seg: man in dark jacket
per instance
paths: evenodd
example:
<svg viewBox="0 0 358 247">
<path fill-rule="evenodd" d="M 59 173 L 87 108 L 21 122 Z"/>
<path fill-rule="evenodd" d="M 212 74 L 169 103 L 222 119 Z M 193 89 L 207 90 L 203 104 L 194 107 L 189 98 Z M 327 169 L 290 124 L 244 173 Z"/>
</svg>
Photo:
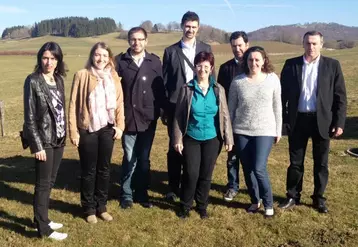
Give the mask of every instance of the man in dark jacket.
<svg viewBox="0 0 358 247">
<path fill-rule="evenodd" d="M 173 120 L 175 111 L 175 107 L 180 89 L 183 85 L 193 79 L 194 75 L 194 68 L 193 64 L 195 55 L 202 51 L 206 51 L 211 52 L 211 47 L 204 43 L 196 40 L 195 38 L 199 28 L 199 18 L 196 13 L 189 11 L 183 15 L 181 22 L 181 26 L 183 30 L 183 36 L 181 40 L 165 49 L 163 59 L 163 72 L 164 82 L 168 99 L 169 99 L 169 104 L 164 121 L 167 125 L 168 129 L 169 143 L 169 148 L 167 156 L 168 177 L 169 183 L 170 191 L 166 196 L 168 200 L 174 201 L 179 196 L 179 192 L 183 159 L 181 155 L 175 151 L 172 141 Z"/>
<path fill-rule="evenodd" d="M 283 110 L 283 129 L 288 135 L 290 162 L 287 172 L 287 181 L 286 185 L 287 193 L 287 199 L 278 206 L 283 209 L 288 209 L 300 203 L 304 171 L 304 160 L 309 137 L 312 141 L 313 163 L 314 183 L 314 191 L 311 197 L 313 201 L 313 207 L 321 213 L 327 213 L 326 199 L 323 197 L 328 181 L 328 158 L 331 137 L 337 137 L 342 136 L 345 122 L 347 103 L 345 83 L 340 64 L 337 60 L 321 55 L 320 51 L 323 45 L 323 37 L 321 33 L 316 31 L 308 31 L 303 38 L 304 55 L 286 60 L 281 73 L 282 102 Z"/>
<path fill-rule="evenodd" d="M 155 133 L 157 121 L 160 113 L 160 108 L 164 108 L 166 99 L 162 75 L 162 69 L 159 57 L 153 54 L 148 53 L 145 49 L 147 42 L 147 33 L 142 27 L 134 27 L 128 33 L 128 40 L 130 47 L 127 52 L 121 54 L 116 57 L 117 71 L 122 80 L 121 80 L 124 98 L 125 130 L 122 139 L 122 143 L 124 154 L 122 165 L 121 184 L 121 208 L 126 209 L 132 207 L 133 200 L 148 208 L 153 207 L 149 201 L 148 192 L 150 181 L 150 153 Z M 135 191 L 134 198 L 131 191 Z"/>
<path fill-rule="evenodd" d="M 218 77 L 218 83 L 224 87 L 227 99 L 228 99 L 229 90 L 232 80 L 239 74 L 243 73 L 242 62 L 244 52 L 249 48 L 249 44 L 247 34 L 242 31 L 236 31 L 231 34 L 230 38 L 230 42 L 234 58 L 229 60 L 220 66 Z M 235 153 L 234 148 L 228 153 L 227 166 L 227 173 L 228 179 L 227 190 L 224 195 L 224 199 L 227 201 L 232 201 L 237 194 L 239 189 L 239 160 Z"/>
</svg>

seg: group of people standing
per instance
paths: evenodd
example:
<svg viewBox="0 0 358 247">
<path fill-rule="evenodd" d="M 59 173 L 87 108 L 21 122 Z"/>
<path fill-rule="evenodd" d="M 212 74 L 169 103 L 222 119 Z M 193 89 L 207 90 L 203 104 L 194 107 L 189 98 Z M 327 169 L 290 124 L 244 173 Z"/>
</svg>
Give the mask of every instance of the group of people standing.
<svg viewBox="0 0 358 247">
<path fill-rule="evenodd" d="M 290 164 L 287 174 L 287 199 L 279 207 L 287 209 L 299 204 L 303 178 L 305 152 L 308 139 L 312 137 L 314 162 L 314 182 L 313 205 L 320 213 L 328 212 L 323 195 L 328 181 L 328 155 L 330 138 L 340 136 L 343 132 L 346 113 L 346 98 L 345 85 L 339 62 L 319 54 L 323 44 L 322 34 L 316 31 L 308 32 L 303 37 L 304 55 L 286 61 L 280 78 L 274 73 L 274 69 L 265 50 L 259 46 L 250 47 L 246 32 L 233 32 L 229 38 L 234 58 L 220 66 L 217 81 L 215 77 L 215 60 L 210 46 L 195 39 L 200 23 L 197 13 L 188 11 L 182 18 L 183 38 L 164 50 L 163 65 L 157 55 L 147 52 L 147 33 L 142 27 L 134 27 L 128 33 L 128 50 L 115 57 L 106 43 L 100 41 L 92 47 L 85 68 L 74 74 L 68 110 L 68 126 L 70 142 L 78 148 L 81 167 L 81 204 L 87 223 L 97 223 L 97 217 L 105 221 L 114 220 L 106 209 L 110 177 L 110 163 L 115 139 L 121 139 L 124 152 L 120 182 L 120 208 L 129 210 L 136 202 L 146 208 L 153 207 L 148 195 L 150 180 L 150 155 L 159 116 L 168 129 L 169 147 L 167 158 L 169 190 L 165 199 L 172 201 L 180 200 L 179 218 L 188 218 L 195 199 L 196 209 L 202 219 L 208 218 L 207 208 L 212 176 L 217 158 L 223 146 L 228 153 L 227 165 L 228 181 L 224 199 L 231 202 L 239 190 L 239 160 L 241 162 L 251 204 L 246 211 L 252 213 L 257 212 L 263 203 L 266 218 L 274 215 L 272 190 L 267 170 L 267 160 L 273 144 L 279 142 L 282 131 L 289 135 Z M 24 88 L 24 135 L 36 160 L 36 179 L 34 201 L 34 219 L 39 235 L 58 240 L 64 240 L 68 234 L 57 232 L 63 225 L 49 220 L 48 211 L 50 192 L 54 184 L 63 153 L 67 133 L 63 76 L 67 75 L 60 46 L 55 41 L 43 44 L 37 55 L 37 62 L 34 72 L 26 78 Z"/>
</svg>

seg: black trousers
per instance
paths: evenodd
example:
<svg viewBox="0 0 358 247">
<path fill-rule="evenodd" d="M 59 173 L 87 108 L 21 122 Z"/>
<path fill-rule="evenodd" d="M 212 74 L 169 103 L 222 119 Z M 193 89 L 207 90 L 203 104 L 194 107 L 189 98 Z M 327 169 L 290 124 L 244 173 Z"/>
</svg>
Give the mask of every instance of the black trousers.
<svg viewBox="0 0 358 247">
<path fill-rule="evenodd" d="M 82 172 L 81 173 L 81 202 L 85 215 L 92 215 L 97 213 L 100 214 L 107 211 L 106 207 L 107 203 L 110 178 L 110 164 L 114 143 L 114 130 L 111 125 L 108 125 L 95 132 L 90 133 L 86 130 L 79 130 L 80 136 L 79 149 L 78 147 Z"/>
<path fill-rule="evenodd" d="M 287 196 L 299 200 L 301 195 L 304 171 L 304 161 L 308 139 L 311 138 L 312 142 L 314 166 L 314 191 L 312 197 L 313 200 L 319 201 L 326 200 L 323 196 L 325 190 L 328 182 L 328 156 L 330 143 L 330 139 L 323 139 L 319 133 L 316 115 L 312 114 L 298 113 L 295 127 L 293 131 L 289 136 L 289 145 L 290 165 L 287 172 Z"/>
<path fill-rule="evenodd" d="M 211 185 L 212 176 L 216 161 L 221 149 L 222 144 L 217 137 L 204 141 L 198 141 L 188 136 L 184 136 L 183 141 L 183 147 L 184 145 L 183 153 L 185 160 L 183 168 L 183 177 L 181 191 L 181 207 L 183 208 L 190 209 L 193 203 L 194 197 L 196 201 L 197 210 L 202 210 L 207 209 L 209 193 Z"/>
<path fill-rule="evenodd" d="M 172 192 L 179 196 L 182 170 L 184 160 L 183 156 L 176 152 L 173 146 L 173 140 L 172 136 L 173 128 L 173 122 L 175 111 L 175 104 L 171 103 L 170 103 L 169 107 L 168 116 L 168 120 L 167 127 L 169 139 L 169 146 L 167 156 L 168 181 L 170 192 Z"/>
<path fill-rule="evenodd" d="M 50 197 L 51 190 L 54 185 L 59 167 L 62 159 L 64 148 L 61 147 L 57 148 L 45 148 L 46 156 L 46 161 L 40 161 L 35 158 L 35 167 L 36 179 L 34 197 L 33 207 L 34 211 L 34 219 L 38 232 L 39 236 L 48 236 L 54 231 L 47 225 L 51 222 L 48 217 L 48 213 Z"/>
</svg>

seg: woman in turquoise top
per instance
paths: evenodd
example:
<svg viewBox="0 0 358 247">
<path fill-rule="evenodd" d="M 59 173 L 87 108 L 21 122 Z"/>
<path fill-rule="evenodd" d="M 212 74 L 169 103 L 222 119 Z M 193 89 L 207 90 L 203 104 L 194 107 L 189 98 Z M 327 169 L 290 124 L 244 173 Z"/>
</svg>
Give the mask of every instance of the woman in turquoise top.
<svg viewBox="0 0 358 247">
<path fill-rule="evenodd" d="M 210 52 L 199 52 L 194 59 L 194 63 L 196 70 L 196 75 L 193 80 L 183 86 L 180 91 L 176 106 L 176 110 L 173 125 L 173 132 L 174 146 L 175 150 L 184 156 L 185 162 L 183 169 L 183 178 L 180 197 L 181 209 L 179 215 L 182 218 L 187 218 L 194 199 L 196 200 L 196 208 L 199 214 L 202 219 L 208 218 L 207 209 L 209 192 L 211 184 L 212 175 L 216 161 L 221 149 L 223 141 L 225 144 L 225 148 L 228 152 L 232 149 L 233 141 L 233 137 L 231 123 L 227 106 L 224 88 L 216 82 L 214 78 L 211 74 L 214 66 L 214 55 Z"/>
</svg>

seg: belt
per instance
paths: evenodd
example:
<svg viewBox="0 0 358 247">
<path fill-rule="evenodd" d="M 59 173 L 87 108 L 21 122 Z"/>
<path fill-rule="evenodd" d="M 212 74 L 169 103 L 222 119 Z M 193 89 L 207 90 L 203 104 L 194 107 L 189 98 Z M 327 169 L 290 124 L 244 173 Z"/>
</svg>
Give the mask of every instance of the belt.
<svg viewBox="0 0 358 247">
<path fill-rule="evenodd" d="M 309 117 L 315 117 L 317 115 L 316 112 L 298 112 L 299 115 Z"/>
</svg>

